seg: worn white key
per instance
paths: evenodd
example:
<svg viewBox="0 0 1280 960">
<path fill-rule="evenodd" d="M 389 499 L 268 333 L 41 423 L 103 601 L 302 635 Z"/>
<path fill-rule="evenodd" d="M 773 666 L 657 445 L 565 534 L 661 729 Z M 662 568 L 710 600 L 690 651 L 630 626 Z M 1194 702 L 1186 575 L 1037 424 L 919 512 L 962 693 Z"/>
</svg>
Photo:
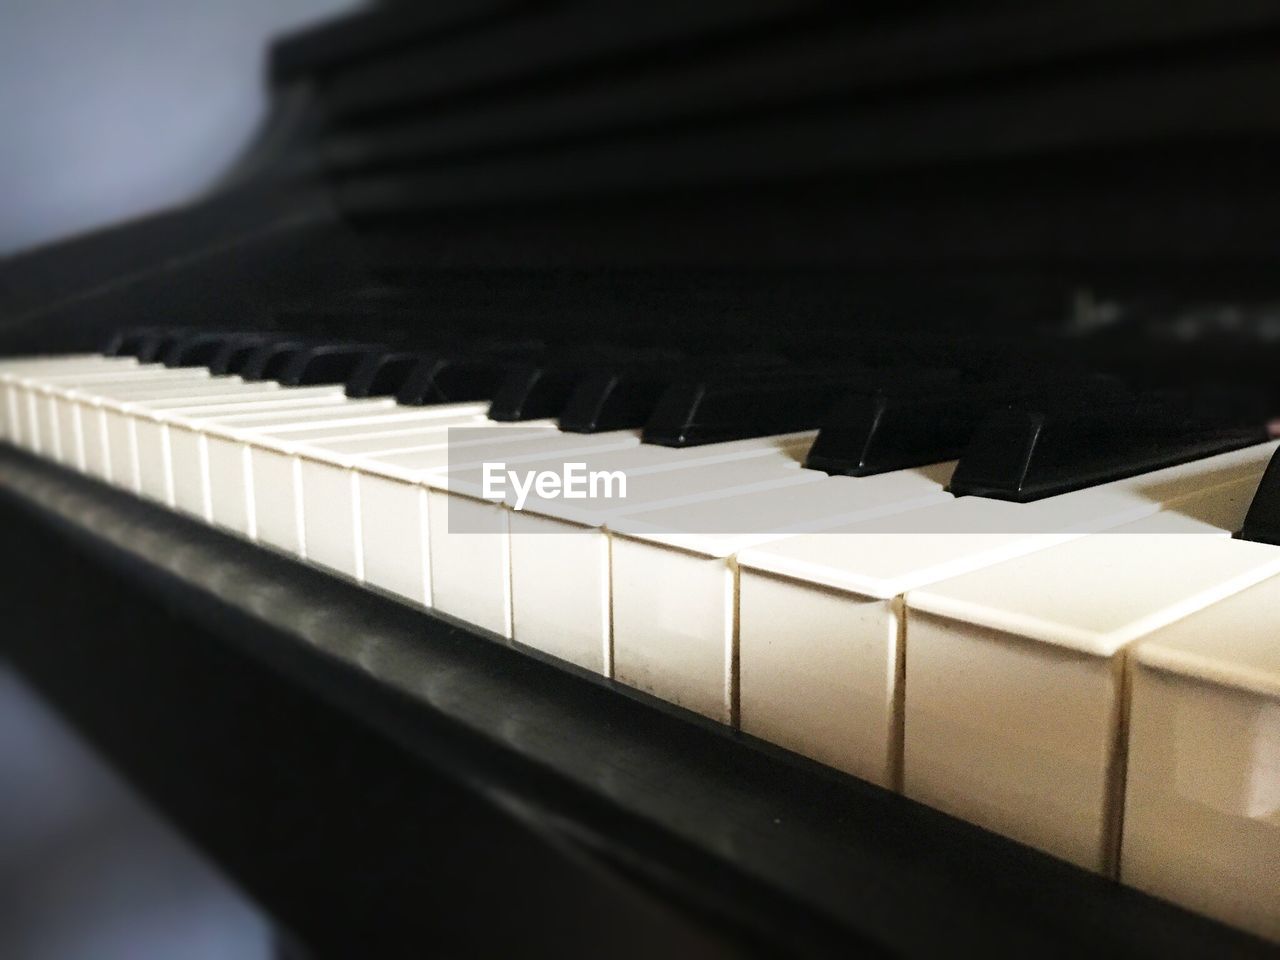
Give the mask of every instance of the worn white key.
<svg viewBox="0 0 1280 960">
<path fill-rule="evenodd" d="M 509 519 L 511 542 L 511 581 L 514 640 L 607 676 L 613 671 L 610 613 L 609 541 L 604 525 L 612 519 L 641 512 L 680 498 L 705 499 L 720 491 L 688 472 L 696 468 L 765 457 L 783 464 L 800 465 L 816 434 L 807 432 L 678 449 L 647 444 L 586 458 L 582 464 L 584 488 L 596 473 L 596 495 L 585 499 L 541 498 L 532 492 Z M 563 470 L 563 459 L 523 465 L 531 473 Z M 602 476 L 616 486 L 616 477 L 626 477 L 627 497 L 619 498 L 604 487 Z M 680 470 L 680 477 L 650 484 L 649 476 Z M 505 507 L 513 508 L 517 497 L 509 490 Z M 722 473 L 711 483 L 724 483 Z"/>
<path fill-rule="evenodd" d="M 1135 521 L 1202 491 L 1242 479 L 1256 483 L 1276 445 L 1267 444 L 1027 504 L 967 497 L 889 517 L 749 547 L 738 554 L 740 726 L 743 731 L 875 783 L 895 789 L 900 783 L 904 622 L 901 596 L 908 590 L 1038 551 L 1091 532 Z"/>
<path fill-rule="evenodd" d="M 612 601 L 614 678 L 727 724 L 738 722 L 738 573 L 734 557 L 740 550 L 791 534 L 917 509 L 950 499 L 943 489 L 954 463 L 866 478 L 832 477 L 800 488 L 769 491 L 612 519 Z"/>
<path fill-rule="evenodd" d="M 1197 520 L 1189 502 L 1141 521 L 908 592 L 903 790 L 915 799 L 1091 870 L 1112 875 L 1117 863 L 1123 784 L 1126 650 L 1134 641 L 1280 572 L 1280 548 L 1230 539 L 1228 533 L 1243 521 L 1255 484 L 1245 482 L 1207 494 L 1206 504 L 1219 514 L 1233 512 L 1226 527 Z"/>
<path fill-rule="evenodd" d="M 1280 644 L 1275 617 L 1280 607 L 1280 579 L 1272 578 L 1156 631 L 1136 646 L 1132 658 L 1128 750 L 1120 876 L 1125 883 L 1274 941 L 1280 941 Z"/>
<path fill-rule="evenodd" d="M 390 530 L 392 516 L 400 516 L 403 530 L 425 530 L 421 577 L 415 571 L 411 579 L 424 584 L 425 602 L 447 613 L 504 636 L 510 637 L 509 542 L 505 512 L 476 497 L 474 472 L 488 462 L 525 463 L 553 456 L 574 456 L 638 445 L 638 430 L 585 435 L 505 424 L 492 431 L 498 439 L 488 439 L 488 433 L 465 430 L 444 446 L 409 453 L 363 458 L 356 466 L 361 527 L 372 517 L 371 529 Z M 373 570 L 387 568 L 389 554 L 410 561 L 402 543 L 361 537 L 366 579 L 372 585 L 395 589 L 369 577 Z M 453 477 L 459 496 L 450 498 L 450 469 L 458 471 Z"/>
</svg>

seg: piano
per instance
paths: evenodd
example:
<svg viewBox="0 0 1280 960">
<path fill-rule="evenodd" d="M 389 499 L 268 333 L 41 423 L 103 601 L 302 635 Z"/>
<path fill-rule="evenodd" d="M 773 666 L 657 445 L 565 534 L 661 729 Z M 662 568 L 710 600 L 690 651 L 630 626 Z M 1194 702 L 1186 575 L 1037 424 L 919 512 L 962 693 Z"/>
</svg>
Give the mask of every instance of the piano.
<svg viewBox="0 0 1280 960">
<path fill-rule="evenodd" d="M 255 144 L 207 198 L 0 263 L 0 508 L 5 526 L 0 649 L 137 787 L 310 953 L 349 954 L 930 955 L 946 951 L 1271 956 L 1280 944 L 1280 358 L 1275 245 L 1279 10 L 1256 2 L 847 7 L 795 0 L 621 5 L 490 0 L 419 7 L 387 3 L 278 42 L 270 54 L 273 112 Z"/>
</svg>

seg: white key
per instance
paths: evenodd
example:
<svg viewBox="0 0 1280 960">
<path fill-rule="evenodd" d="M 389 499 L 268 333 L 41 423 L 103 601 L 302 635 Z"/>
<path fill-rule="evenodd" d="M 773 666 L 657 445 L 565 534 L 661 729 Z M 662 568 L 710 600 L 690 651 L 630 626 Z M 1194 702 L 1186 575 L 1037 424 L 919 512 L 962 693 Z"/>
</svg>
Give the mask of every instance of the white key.
<svg viewBox="0 0 1280 960">
<path fill-rule="evenodd" d="M 207 459 L 202 429 L 205 422 L 252 413 L 278 416 L 318 408 L 334 401 L 334 391 L 328 387 L 282 388 L 259 395 L 248 394 L 177 401 L 153 399 L 135 405 L 131 412 L 140 462 L 154 462 L 157 445 L 167 466 L 165 484 L 172 495 L 171 505 L 176 509 L 211 522 L 207 485 Z M 85 455 L 87 472 L 96 474 L 95 461 L 105 455 L 105 446 L 100 454 L 94 445 L 94 431 L 85 431 Z"/>
<path fill-rule="evenodd" d="M 1234 501 L 1234 516 L 1226 529 L 1194 518 L 1194 504 L 1184 501 L 1172 511 L 908 593 L 903 784 L 908 796 L 1092 870 L 1111 875 L 1117 862 L 1123 782 L 1123 735 L 1125 653 L 1131 642 L 1280 572 L 1280 548 L 1230 539 L 1228 533 L 1242 522 L 1255 486 L 1248 481 L 1206 493 L 1208 501 Z"/>
<path fill-rule="evenodd" d="M 133 358 L 110 358 L 93 355 L 70 355 L 66 356 L 9 358 L 0 361 L 0 438 L 19 446 L 24 445 L 25 400 L 20 400 L 23 379 L 38 376 L 41 372 L 50 373 L 76 371 L 86 372 L 107 369 L 118 370 L 138 366 Z"/>
<path fill-rule="evenodd" d="M 0 384 L 8 384 L 24 378 L 71 373 L 89 374 L 97 372 L 118 371 L 141 367 L 134 358 L 103 357 L 96 355 L 69 355 L 61 356 L 14 358 L 0 359 Z"/>
<path fill-rule="evenodd" d="M 95 387 L 90 384 L 68 388 L 51 389 L 43 402 L 47 403 L 51 411 L 50 419 L 56 460 L 84 472 L 86 468 L 84 445 L 84 432 L 83 401 Z"/>
<path fill-rule="evenodd" d="M 684 498 L 703 500 L 721 490 L 695 478 L 693 469 L 765 457 L 785 465 L 799 466 L 817 434 L 806 432 L 680 449 L 643 445 L 584 459 L 583 470 L 624 475 L 629 486 L 626 499 L 606 499 L 604 487 L 597 483 L 597 498 L 584 500 L 542 499 L 532 494 L 522 508 L 510 516 L 513 640 L 607 676 L 612 674 L 612 646 L 610 620 L 609 540 L 603 526 L 611 520 Z M 560 471 L 564 459 L 525 464 L 528 471 Z M 680 476 L 647 483 L 651 476 L 680 470 Z M 723 474 L 716 474 L 710 483 L 724 484 Z M 509 492 L 505 505 L 511 509 L 515 500 Z"/>
<path fill-rule="evenodd" d="M 351 400 L 298 414 L 291 418 L 250 416 L 227 418 L 205 428 L 214 522 L 298 555 L 303 553 L 302 507 L 298 488 L 299 465 L 293 455 L 295 438 L 310 438 L 318 434 L 336 437 L 353 436 L 394 424 L 467 420 L 485 410 L 484 404 L 465 403 L 409 408 L 401 407 L 388 399 Z"/>
<path fill-rule="evenodd" d="M 73 395 L 77 388 L 99 389 L 106 385 L 142 383 L 162 385 L 192 381 L 197 378 L 185 371 L 173 370 L 147 365 L 83 373 L 42 374 L 38 377 L 22 378 L 14 382 L 14 402 L 20 410 L 21 444 L 36 452 L 53 453 L 58 442 L 54 434 L 58 420 L 48 402 L 49 397 L 55 395 Z"/>
<path fill-rule="evenodd" d="M 390 430 L 379 427 L 355 437 L 308 440 L 297 447 L 299 490 L 307 558 L 376 588 L 419 603 L 429 603 L 430 592 L 426 568 L 425 510 L 418 501 L 425 501 L 426 491 L 376 475 L 359 476 L 354 469 L 360 459 L 441 450 L 448 446 L 451 429 L 465 426 L 468 439 L 454 441 L 460 449 L 476 442 L 481 434 L 490 442 L 505 437 L 528 438 L 529 425 L 514 427 L 479 416 L 434 421 L 434 425 Z M 334 522 L 334 518 L 349 516 L 353 519 L 349 528 Z M 554 427 L 554 423 L 538 421 L 533 426 Z"/>
<path fill-rule="evenodd" d="M 1132 658 L 1128 753 L 1120 873 L 1123 882 L 1274 941 L 1280 941 L 1280 644 L 1277 640 L 1276 613 L 1280 608 L 1280 579 L 1270 579 L 1155 632 L 1136 646 Z"/>
<path fill-rule="evenodd" d="M 1103 530 L 1140 519 L 1206 489 L 1241 479 L 1257 483 L 1276 444 L 1267 444 L 1027 504 L 966 497 L 882 519 L 752 546 L 738 553 L 740 726 L 743 731 L 890 789 L 900 786 L 903 638 L 902 595 L 908 590 L 1038 551 L 1094 530 Z"/>
<path fill-rule="evenodd" d="M 493 423 L 479 414 L 419 421 L 414 428 L 390 430 L 375 426 L 356 435 L 312 439 L 308 436 L 294 447 L 296 490 L 302 534 L 302 547 L 307 559 L 362 582 L 365 578 L 358 478 L 352 468 L 361 457 L 412 452 L 446 446 L 451 428 L 485 429 Z M 423 603 L 426 596 L 420 577 L 423 564 L 419 561 L 394 565 L 380 588 Z M 405 550 L 420 550 L 415 537 L 405 536 L 402 517 L 393 515 L 388 518 L 388 537 L 395 541 L 406 541 Z M 376 525 L 379 518 L 369 518 Z M 346 517 L 351 522 L 337 522 Z"/>
<path fill-rule="evenodd" d="M 734 556 L 742 549 L 792 534 L 917 509 L 951 499 L 943 489 L 954 463 L 918 470 L 906 470 L 869 478 L 825 477 L 818 483 L 611 519 L 614 678 L 725 723 L 738 722 L 738 574 Z"/>
<path fill-rule="evenodd" d="M 525 463 L 553 456 L 575 456 L 638 445 L 638 430 L 586 435 L 502 424 L 492 430 L 497 439 L 490 440 L 486 432 L 467 431 L 444 446 L 409 453 L 363 458 L 356 465 L 360 526 L 375 531 L 394 531 L 397 516 L 402 530 L 425 530 L 426 540 L 420 558 L 405 546 L 410 537 L 387 539 L 359 536 L 363 547 L 365 578 L 372 585 L 394 590 L 393 586 L 373 578 L 374 571 L 384 571 L 396 561 L 423 563 L 420 577 L 415 569 L 407 580 L 425 584 L 425 603 L 503 636 L 510 637 L 509 542 L 505 512 L 476 497 L 473 473 L 486 462 Z M 451 469 L 456 470 L 454 485 L 466 488 L 452 498 L 449 493 Z"/>
<path fill-rule="evenodd" d="M 168 423 L 172 418 L 207 413 L 223 413 L 229 415 L 263 409 L 262 403 L 273 403 L 272 409 L 304 409 L 326 403 L 341 395 L 340 387 L 282 388 L 276 385 L 241 383 L 232 388 L 229 384 L 221 393 L 205 392 L 203 396 L 130 401 L 123 406 L 129 415 L 138 466 L 139 488 L 141 495 L 160 501 L 171 507 L 176 507 L 175 481 Z"/>
<path fill-rule="evenodd" d="M 230 400 L 265 396 L 262 390 L 256 390 L 236 377 L 218 377 L 175 383 L 101 391 L 78 388 L 60 399 L 69 413 L 62 421 L 80 443 L 76 458 L 88 465 L 88 446 L 97 449 L 97 439 L 91 439 L 87 445 L 84 439 L 96 429 L 100 431 L 102 456 L 107 464 L 107 473 L 114 482 L 136 493 L 171 504 L 171 498 L 166 497 L 167 472 L 157 444 L 143 448 L 139 441 L 138 422 L 152 406 L 177 408 L 216 403 L 219 399 Z M 158 439 L 158 428 L 155 434 L 144 434 L 149 439 Z"/>
<path fill-rule="evenodd" d="M 11 374 L 31 371 L 65 369 L 80 369 L 99 367 L 137 365 L 137 358 L 108 356 L 89 354 L 42 355 L 19 357 L 0 358 L 0 380 Z"/>
<path fill-rule="evenodd" d="M 211 522 L 221 527 L 251 539 L 257 539 L 256 509 L 252 496 L 254 491 L 248 441 L 257 432 L 312 426 L 338 426 L 358 417 L 390 410 L 395 405 L 390 400 L 345 400 L 341 402 L 300 411 L 272 411 L 204 419 L 197 424 L 171 424 L 171 443 L 183 429 L 198 432 L 203 439 L 204 471 Z"/>
<path fill-rule="evenodd" d="M 47 419 L 39 426 L 42 444 L 47 438 L 54 447 L 61 448 L 61 460 L 80 466 L 84 461 L 84 437 L 86 430 L 96 430 L 99 435 L 93 439 L 105 443 L 106 421 L 101 411 L 104 398 L 119 396 L 161 396 L 204 389 L 212 382 L 206 373 L 187 375 L 186 371 L 161 370 L 144 367 L 130 373 L 106 378 L 78 379 L 73 382 L 46 382 L 32 390 L 32 396 L 47 412 Z M 110 475 L 104 470 L 103 477 Z"/>
<path fill-rule="evenodd" d="M 307 527 L 302 489 L 302 464 L 297 452 L 305 447 L 318 448 L 327 442 L 362 437 L 397 426 L 434 424 L 437 429 L 445 430 L 452 425 L 470 424 L 485 410 L 485 404 L 460 403 L 410 408 L 395 406 L 371 415 L 324 423 L 292 424 L 276 428 L 257 430 L 248 440 L 249 472 L 253 485 L 252 502 L 262 506 L 257 512 L 257 536 L 262 541 L 297 555 L 324 562 L 323 555 L 313 556 L 307 549 Z M 312 522 L 327 533 L 333 516 L 351 516 L 350 508 L 344 513 L 336 502 L 322 502 Z"/>
<path fill-rule="evenodd" d="M 339 424 L 256 433 L 248 445 L 254 502 L 261 508 L 257 510 L 257 537 L 264 542 L 359 579 L 360 569 L 335 562 L 328 548 L 335 543 L 344 544 L 343 556 L 354 554 L 356 542 L 348 524 L 334 524 L 335 517 L 353 517 L 353 478 L 349 477 L 337 500 L 332 498 L 328 489 L 321 493 L 308 521 L 304 488 L 309 463 L 300 456 L 305 449 L 313 455 L 327 444 L 365 438 L 385 430 L 390 425 L 414 424 L 421 429 L 429 423 L 434 434 L 443 439 L 450 426 L 474 424 L 484 407 L 475 403 L 420 408 L 414 417 L 380 415 Z M 376 446 L 396 449 L 398 440 Z"/>
</svg>

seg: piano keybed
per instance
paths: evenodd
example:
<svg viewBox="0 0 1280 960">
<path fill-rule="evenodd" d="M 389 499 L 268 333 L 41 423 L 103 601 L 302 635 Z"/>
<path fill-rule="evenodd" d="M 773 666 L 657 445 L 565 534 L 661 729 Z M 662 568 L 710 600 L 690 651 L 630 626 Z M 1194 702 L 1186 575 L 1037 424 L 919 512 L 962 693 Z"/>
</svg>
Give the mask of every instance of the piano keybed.
<svg viewBox="0 0 1280 960">
<path fill-rule="evenodd" d="M 563 430 L 549 409 L 566 409 L 565 384 L 546 394 L 529 385 L 502 420 L 487 400 L 514 386 L 502 377 L 456 402 L 402 402 L 350 386 L 369 383 L 372 349 L 254 346 L 255 357 L 216 362 L 202 340 L 201 365 L 169 366 L 143 356 L 95 354 L 0 361 L 0 436 L 12 445 L 373 589 L 472 624 L 1112 878 L 1271 939 L 1280 939 L 1280 646 L 1274 637 L 1280 546 L 1237 538 L 1261 483 L 1264 494 L 1280 483 L 1275 470 L 1263 479 L 1277 444 L 1245 430 L 1152 447 L 1124 468 L 1091 463 L 1079 482 L 1059 462 L 1041 468 L 1030 454 L 1009 495 L 989 494 L 998 487 L 968 451 L 959 461 L 975 492 L 948 489 L 958 469 L 953 455 L 875 472 L 863 458 L 835 458 L 808 410 L 851 391 L 844 379 L 797 389 L 759 374 L 790 411 L 776 408 L 752 426 L 734 422 L 735 390 L 696 404 L 678 430 L 651 430 L 676 387 L 655 391 L 643 376 L 635 394 L 642 418 L 603 416 L 584 432 Z M 501 463 L 533 475 L 572 463 L 627 478 L 626 498 L 570 500 L 542 490 L 486 494 L 485 464 Z M 839 476 L 804 466 L 811 449 L 823 447 L 824 470 L 834 462 L 858 463 Z M 1079 427 L 1079 413 L 1044 422 L 1065 436 Z M 401 362 L 383 380 L 404 385 L 417 368 Z"/>
</svg>

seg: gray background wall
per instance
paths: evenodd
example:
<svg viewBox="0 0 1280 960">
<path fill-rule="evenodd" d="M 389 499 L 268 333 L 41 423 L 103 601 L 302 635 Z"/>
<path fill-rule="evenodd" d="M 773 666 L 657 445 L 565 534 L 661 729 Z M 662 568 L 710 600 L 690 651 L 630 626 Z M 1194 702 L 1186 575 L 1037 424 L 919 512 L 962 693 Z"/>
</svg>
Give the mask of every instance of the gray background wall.
<svg viewBox="0 0 1280 960">
<path fill-rule="evenodd" d="M 0 255 L 177 202 L 204 188 L 229 164 L 251 136 L 263 110 L 262 56 L 266 38 L 357 5 L 351 0 L 0 0 Z"/>
</svg>

